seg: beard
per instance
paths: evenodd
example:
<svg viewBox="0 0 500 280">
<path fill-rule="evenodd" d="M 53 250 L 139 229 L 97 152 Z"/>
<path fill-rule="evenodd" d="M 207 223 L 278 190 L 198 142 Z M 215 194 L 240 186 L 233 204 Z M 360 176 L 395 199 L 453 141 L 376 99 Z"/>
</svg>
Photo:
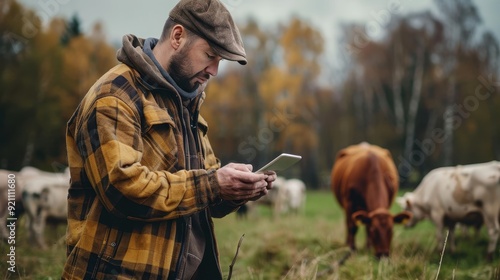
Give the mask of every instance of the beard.
<svg viewBox="0 0 500 280">
<path fill-rule="evenodd" d="M 207 81 L 210 76 L 202 71 L 191 75 L 189 69 L 191 69 L 191 63 L 186 60 L 187 54 L 185 47 L 177 53 L 172 56 L 171 61 L 168 67 L 167 71 L 172 78 L 177 84 L 180 88 L 187 92 L 192 92 L 196 90 L 200 86 L 200 82 L 190 82 L 196 77 L 204 77 Z"/>
</svg>

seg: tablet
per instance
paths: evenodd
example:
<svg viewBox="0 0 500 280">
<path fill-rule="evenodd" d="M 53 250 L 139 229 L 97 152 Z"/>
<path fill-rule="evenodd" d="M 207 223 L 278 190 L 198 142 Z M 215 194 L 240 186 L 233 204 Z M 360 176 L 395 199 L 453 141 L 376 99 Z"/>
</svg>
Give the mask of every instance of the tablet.
<svg viewBox="0 0 500 280">
<path fill-rule="evenodd" d="M 283 153 L 258 170 L 255 172 L 274 171 L 282 171 L 288 168 L 294 164 L 301 160 L 301 156 L 291 154 Z"/>
</svg>

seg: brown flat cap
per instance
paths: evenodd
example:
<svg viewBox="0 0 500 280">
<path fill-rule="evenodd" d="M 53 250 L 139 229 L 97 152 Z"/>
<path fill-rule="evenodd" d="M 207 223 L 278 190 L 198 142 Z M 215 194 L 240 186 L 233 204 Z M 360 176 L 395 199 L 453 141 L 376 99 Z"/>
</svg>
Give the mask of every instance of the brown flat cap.
<svg viewBox="0 0 500 280">
<path fill-rule="evenodd" d="M 180 0 L 178 4 L 171 10 L 169 17 L 175 22 L 182 25 L 202 38 L 205 39 L 218 55 L 225 59 L 238 62 L 243 65 L 247 64 L 246 55 L 239 31 L 226 7 L 218 0 Z"/>
</svg>

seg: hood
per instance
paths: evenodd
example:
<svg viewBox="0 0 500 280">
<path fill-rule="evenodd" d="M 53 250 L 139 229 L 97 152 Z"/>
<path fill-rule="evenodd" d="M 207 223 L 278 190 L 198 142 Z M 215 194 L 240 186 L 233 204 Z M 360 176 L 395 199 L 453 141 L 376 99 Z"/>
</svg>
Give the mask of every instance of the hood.
<svg viewBox="0 0 500 280">
<path fill-rule="evenodd" d="M 168 89 L 176 92 L 175 88 L 165 79 L 158 68 L 148 55 L 143 50 L 145 39 L 142 39 L 130 34 L 123 36 L 122 42 L 122 46 L 117 53 L 117 60 L 136 70 L 140 73 L 142 79 L 150 85 L 151 87 L 158 88 Z"/>
</svg>

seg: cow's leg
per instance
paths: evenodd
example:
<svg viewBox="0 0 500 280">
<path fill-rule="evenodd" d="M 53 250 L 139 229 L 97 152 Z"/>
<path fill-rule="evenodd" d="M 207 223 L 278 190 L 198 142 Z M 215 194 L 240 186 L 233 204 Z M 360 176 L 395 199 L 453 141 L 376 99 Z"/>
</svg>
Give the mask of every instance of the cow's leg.
<svg viewBox="0 0 500 280">
<path fill-rule="evenodd" d="M 272 215 L 274 219 L 277 219 L 279 217 L 281 210 L 281 204 L 279 196 L 278 198 L 272 205 Z"/>
<path fill-rule="evenodd" d="M 285 213 L 285 209 L 287 201 L 286 200 L 286 195 L 284 191 L 285 191 L 282 187 L 277 189 L 278 193 L 276 194 L 276 198 L 274 202 L 273 212 L 273 216 L 274 218 L 278 218 L 283 214 Z"/>
<path fill-rule="evenodd" d="M 479 240 L 480 236 L 480 231 L 482 226 L 482 222 L 481 224 L 474 225 L 474 240 L 477 240 L 475 241 Z"/>
<path fill-rule="evenodd" d="M 349 226 L 347 239 L 347 243 L 352 250 L 356 250 L 355 240 L 355 236 L 357 232 L 358 228 L 353 222 L 353 225 L 351 226 Z"/>
<path fill-rule="evenodd" d="M 346 217 L 347 223 L 346 221 L 347 229 L 347 242 L 346 240 L 347 245 L 352 249 L 350 250 L 356 250 L 355 240 L 355 236 L 357 232 L 358 228 L 356 224 L 352 218 L 351 215 L 346 212 Z"/>
<path fill-rule="evenodd" d="M 34 206 L 34 202 L 31 198 L 31 196 L 26 196 L 25 198 L 26 212 L 26 223 L 28 231 L 29 239 L 30 244 L 34 244 L 36 243 L 35 238 L 36 234 L 35 233 L 35 222 L 36 224 L 35 210 L 33 210 Z"/>
<path fill-rule="evenodd" d="M 436 235 L 437 247 L 439 251 L 442 251 L 443 247 L 444 247 L 443 238 L 444 221 L 443 219 L 444 215 L 438 211 L 434 211 L 433 213 L 432 211 L 430 218 L 436 227 Z"/>
<path fill-rule="evenodd" d="M 368 249 L 372 246 L 370 237 L 369 228 L 368 226 L 365 226 L 366 232 L 366 248 Z"/>
<path fill-rule="evenodd" d="M 46 210 L 42 209 L 38 211 L 37 215 L 34 219 L 35 221 L 33 227 L 33 231 L 36 243 L 43 249 L 47 249 L 47 245 L 46 245 L 44 236 L 44 232 L 46 221 Z"/>
<path fill-rule="evenodd" d="M 486 257 L 488 261 L 492 261 L 494 252 L 495 251 L 500 232 L 499 215 L 498 209 L 490 209 L 494 207 L 485 207 L 485 211 L 483 215 L 484 221 L 486 226 L 488 230 L 489 240 L 487 251 L 487 255 Z"/>
<path fill-rule="evenodd" d="M 449 244 L 450 251 L 453 253 L 456 251 L 455 236 L 455 231 L 457 224 L 457 222 L 452 219 L 448 218 L 445 216 L 443 219 L 443 225 L 445 226 L 443 227 L 448 229 L 448 233 L 447 242 L 445 240 L 445 243 Z"/>
<path fill-rule="evenodd" d="M 30 217 L 28 225 L 29 227 L 29 240 L 32 245 L 36 245 L 37 241 L 36 240 L 36 232 L 37 222 L 35 218 L 36 217 Z"/>
<path fill-rule="evenodd" d="M 455 227 L 456 223 L 451 223 L 448 227 L 449 231 L 448 236 L 448 241 L 450 248 L 450 250 L 453 254 L 456 250 L 455 237 Z"/>
</svg>

